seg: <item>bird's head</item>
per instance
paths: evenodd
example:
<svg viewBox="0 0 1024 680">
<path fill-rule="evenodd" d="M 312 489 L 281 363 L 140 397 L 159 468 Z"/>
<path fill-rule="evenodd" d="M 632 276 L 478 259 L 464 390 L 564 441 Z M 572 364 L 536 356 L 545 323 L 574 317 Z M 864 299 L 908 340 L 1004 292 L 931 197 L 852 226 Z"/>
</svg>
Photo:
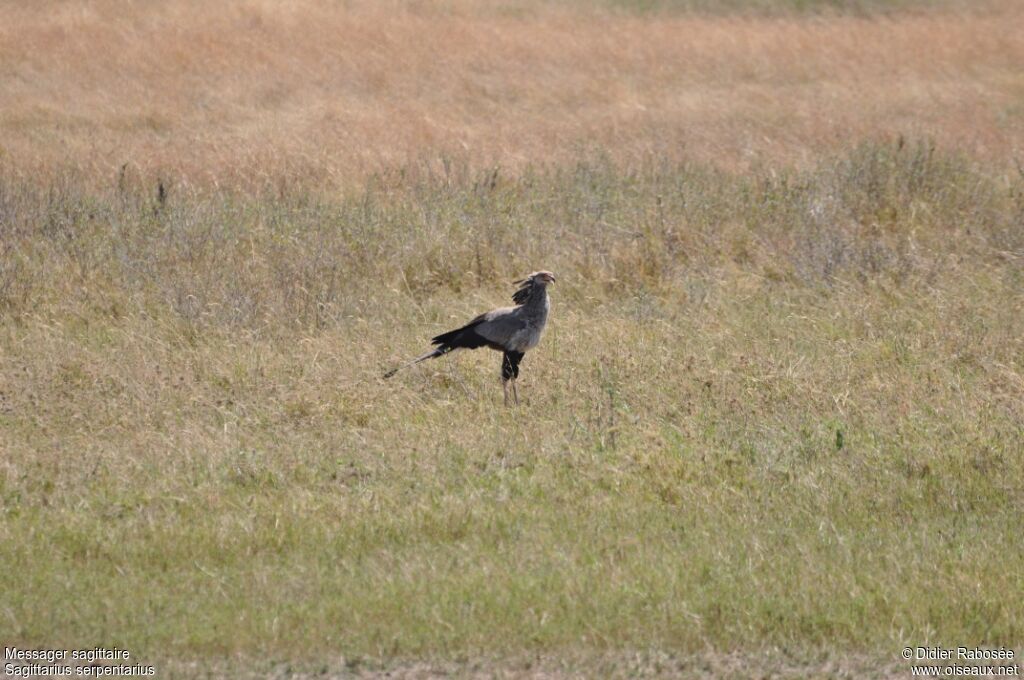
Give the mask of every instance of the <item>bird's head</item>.
<svg viewBox="0 0 1024 680">
<path fill-rule="evenodd" d="M 555 277 L 551 272 L 542 270 L 533 273 L 524 279 L 514 282 L 520 287 L 513 296 L 513 301 L 518 305 L 524 304 L 530 297 L 533 291 L 537 291 L 542 294 L 547 285 L 556 281 Z"/>
<path fill-rule="evenodd" d="M 530 274 L 524 282 L 538 283 L 545 285 L 556 282 L 555 276 L 550 271 L 542 270 Z"/>
</svg>

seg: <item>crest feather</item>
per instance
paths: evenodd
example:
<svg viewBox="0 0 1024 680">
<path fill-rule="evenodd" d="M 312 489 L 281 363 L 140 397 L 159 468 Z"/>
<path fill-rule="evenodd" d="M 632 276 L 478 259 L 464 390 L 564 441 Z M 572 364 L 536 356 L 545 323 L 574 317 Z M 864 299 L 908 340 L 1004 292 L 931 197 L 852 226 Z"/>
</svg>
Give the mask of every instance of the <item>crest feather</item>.
<svg viewBox="0 0 1024 680">
<path fill-rule="evenodd" d="M 533 290 L 535 284 L 532 278 L 527 278 L 514 282 L 515 284 L 520 286 L 515 292 L 512 297 L 513 301 L 516 305 L 523 305 L 529 298 Z"/>
</svg>

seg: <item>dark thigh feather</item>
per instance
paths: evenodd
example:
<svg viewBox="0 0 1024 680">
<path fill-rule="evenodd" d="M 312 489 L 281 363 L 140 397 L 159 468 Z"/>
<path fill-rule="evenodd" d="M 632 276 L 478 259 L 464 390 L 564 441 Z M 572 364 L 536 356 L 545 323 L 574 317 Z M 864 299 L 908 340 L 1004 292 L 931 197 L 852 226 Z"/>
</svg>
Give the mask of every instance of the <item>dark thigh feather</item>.
<svg viewBox="0 0 1024 680">
<path fill-rule="evenodd" d="M 507 351 L 503 353 L 502 364 L 502 380 L 506 381 L 510 379 L 518 378 L 519 372 L 519 365 L 525 353 L 517 352 Z"/>
</svg>

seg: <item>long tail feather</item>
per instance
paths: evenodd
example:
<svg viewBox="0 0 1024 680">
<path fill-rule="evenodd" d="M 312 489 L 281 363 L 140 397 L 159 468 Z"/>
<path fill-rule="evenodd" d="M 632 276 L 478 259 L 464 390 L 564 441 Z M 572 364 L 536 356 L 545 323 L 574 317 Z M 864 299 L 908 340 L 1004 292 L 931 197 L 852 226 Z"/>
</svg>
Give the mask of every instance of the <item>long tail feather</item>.
<svg viewBox="0 0 1024 680">
<path fill-rule="evenodd" d="M 463 327 L 435 336 L 430 342 L 436 347 L 413 360 L 384 373 L 383 378 L 389 378 L 402 369 L 426 360 L 444 355 L 456 349 L 474 349 L 491 344 L 489 341 L 479 335 L 474 331 L 474 327 L 483 321 L 484 317 L 482 314 Z"/>
<path fill-rule="evenodd" d="M 387 379 L 395 375 L 398 371 L 429 359 L 441 356 L 451 351 L 454 348 L 446 347 L 439 347 L 430 351 L 406 363 L 392 369 L 383 374 L 383 378 Z"/>
</svg>

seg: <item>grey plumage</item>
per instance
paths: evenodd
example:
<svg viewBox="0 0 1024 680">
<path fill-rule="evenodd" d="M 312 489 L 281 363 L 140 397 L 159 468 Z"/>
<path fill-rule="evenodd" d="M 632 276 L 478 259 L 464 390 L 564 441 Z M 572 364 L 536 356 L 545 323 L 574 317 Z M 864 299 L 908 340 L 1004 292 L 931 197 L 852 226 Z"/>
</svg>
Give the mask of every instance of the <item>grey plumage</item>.
<svg viewBox="0 0 1024 680">
<path fill-rule="evenodd" d="M 546 286 L 555 281 L 554 275 L 547 271 L 539 271 L 516 283 L 520 286 L 513 295 L 515 306 L 495 309 L 478 316 L 464 326 L 436 336 L 430 341 L 436 347 L 404 365 L 386 372 L 383 377 L 389 378 L 401 368 L 429 359 L 441 356 L 458 349 L 475 349 L 479 347 L 486 347 L 503 352 L 502 365 L 502 381 L 507 405 L 509 383 L 516 403 L 519 403 L 516 382 L 519 371 L 519 363 L 525 353 L 539 343 L 546 323 L 550 305 Z"/>
</svg>

